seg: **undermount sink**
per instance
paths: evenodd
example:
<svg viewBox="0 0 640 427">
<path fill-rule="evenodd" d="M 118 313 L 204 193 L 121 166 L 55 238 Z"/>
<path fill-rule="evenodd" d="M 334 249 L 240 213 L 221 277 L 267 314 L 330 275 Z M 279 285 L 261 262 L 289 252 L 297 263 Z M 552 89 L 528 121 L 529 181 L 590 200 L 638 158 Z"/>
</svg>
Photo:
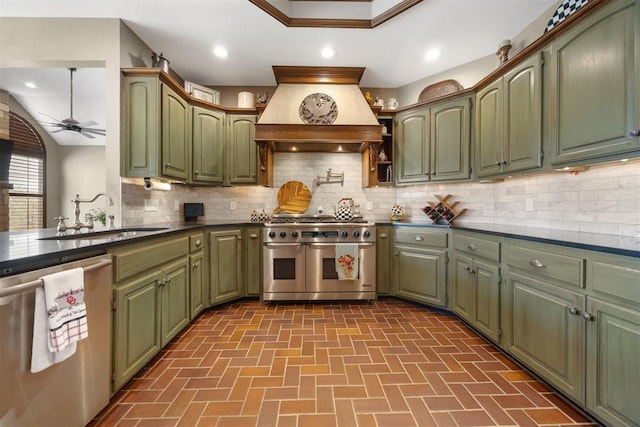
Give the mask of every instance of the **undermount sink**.
<svg viewBox="0 0 640 427">
<path fill-rule="evenodd" d="M 154 232 L 168 229 L 168 227 L 130 227 L 125 228 L 95 232 L 89 232 L 41 238 L 38 240 L 91 240 L 106 239 L 127 237 L 131 237 L 141 235 L 146 232 Z"/>
</svg>

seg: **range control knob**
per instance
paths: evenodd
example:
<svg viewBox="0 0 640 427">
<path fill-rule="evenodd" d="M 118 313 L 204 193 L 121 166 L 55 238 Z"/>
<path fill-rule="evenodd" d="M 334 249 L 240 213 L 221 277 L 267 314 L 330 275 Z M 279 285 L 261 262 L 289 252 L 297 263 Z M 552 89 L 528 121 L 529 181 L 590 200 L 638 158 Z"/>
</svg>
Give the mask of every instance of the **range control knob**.
<svg viewBox="0 0 640 427">
<path fill-rule="evenodd" d="M 275 238 L 276 234 L 274 231 L 270 231 L 268 234 L 269 237 L 271 238 Z"/>
<path fill-rule="evenodd" d="M 297 238 L 299 235 L 300 234 L 296 231 L 293 231 L 291 234 L 292 237 Z"/>
<path fill-rule="evenodd" d="M 370 237 L 370 232 L 367 230 L 366 229 L 363 233 L 363 237 L 368 238 Z"/>
<path fill-rule="evenodd" d="M 341 234 L 342 237 L 345 238 L 349 236 L 347 235 L 349 235 L 347 231 L 342 231 Z"/>
<path fill-rule="evenodd" d="M 285 238 L 286 236 L 286 232 L 282 231 L 279 233 L 279 235 L 281 238 Z"/>
<path fill-rule="evenodd" d="M 358 238 L 360 236 L 360 232 L 358 231 L 354 231 L 353 233 L 353 237 L 356 238 Z"/>
</svg>

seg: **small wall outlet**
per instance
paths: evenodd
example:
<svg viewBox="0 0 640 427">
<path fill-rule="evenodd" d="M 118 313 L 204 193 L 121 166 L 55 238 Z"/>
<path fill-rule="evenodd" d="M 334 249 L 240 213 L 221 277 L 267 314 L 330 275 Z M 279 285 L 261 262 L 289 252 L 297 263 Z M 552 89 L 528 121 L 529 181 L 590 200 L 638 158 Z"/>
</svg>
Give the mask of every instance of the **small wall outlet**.
<svg viewBox="0 0 640 427">
<path fill-rule="evenodd" d="M 367 210 L 370 211 L 373 209 L 373 203 L 371 202 L 367 202 L 366 207 Z"/>
<path fill-rule="evenodd" d="M 534 206 L 533 199 L 528 198 L 526 199 L 525 200 L 525 211 L 530 212 L 531 212 L 534 210 Z"/>
<path fill-rule="evenodd" d="M 180 204 L 178 200 L 175 200 L 174 203 L 174 209 L 175 211 L 179 211 Z"/>
<path fill-rule="evenodd" d="M 230 210 L 232 210 L 232 211 L 236 210 L 236 201 L 234 200 L 233 199 L 230 203 Z"/>
</svg>

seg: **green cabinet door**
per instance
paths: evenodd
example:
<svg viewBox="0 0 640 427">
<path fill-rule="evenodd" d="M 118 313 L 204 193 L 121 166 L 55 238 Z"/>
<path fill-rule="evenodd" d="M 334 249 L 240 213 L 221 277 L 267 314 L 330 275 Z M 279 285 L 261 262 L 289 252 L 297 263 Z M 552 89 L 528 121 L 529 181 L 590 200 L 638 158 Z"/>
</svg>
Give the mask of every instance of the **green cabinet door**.
<svg viewBox="0 0 640 427">
<path fill-rule="evenodd" d="M 470 257 L 458 254 L 454 254 L 453 259 L 454 266 L 453 271 L 452 294 L 452 303 L 453 311 L 471 324 L 473 320 L 473 310 L 475 294 L 475 287 L 474 278 L 471 272 L 473 261 Z"/>
<path fill-rule="evenodd" d="M 241 241 L 242 235 L 241 230 L 230 230 L 209 232 L 209 268 L 210 304 L 216 304 L 239 298 L 243 296 L 242 283 L 242 249 Z"/>
<path fill-rule="evenodd" d="M 430 159 L 431 161 L 429 175 L 431 181 L 449 181 L 469 178 L 471 173 L 470 166 L 470 99 L 466 98 L 440 105 L 432 106 L 431 111 Z"/>
<path fill-rule="evenodd" d="M 623 426 L 640 425 L 640 406 L 637 401 L 640 394 L 640 312 L 608 303 L 599 299 L 589 297 L 587 303 L 587 313 L 594 317 L 586 321 L 587 344 L 586 379 L 587 384 L 586 407 L 607 424 L 613 426 Z"/>
<path fill-rule="evenodd" d="M 502 113 L 503 109 L 502 79 L 499 80 L 479 91 L 476 95 L 476 120 L 475 124 L 476 136 L 476 176 L 481 177 L 501 174 L 502 168 L 503 122 L 504 118 Z"/>
<path fill-rule="evenodd" d="M 396 147 L 396 182 L 399 184 L 407 183 L 424 182 L 429 180 L 429 126 L 430 114 L 429 109 L 423 109 L 406 113 L 396 116 L 396 125 L 395 134 L 397 138 Z"/>
<path fill-rule="evenodd" d="M 505 349 L 560 390 L 577 401 L 584 402 L 584 366 L 585 324 L 580 314 L 585 310 L 585 296 L 540 280 L 509 271 L 506 285 L 504 339 Z"/>
<path fill-rule="evenodd" d="M 587 19 L 554 41 L 550 46 L 549 83 L 546 87 L 549 92 L 549 131 L 552 164 L 561 164 L 632 152 L 640 149 L 640 136 L 630 134 L 640 127 L 640 3 L 632 0 L 621 0 L 613 2 L 595 15 Z"/>
<path fill-rule="evenodd" d="M 193 319 L 206 307 L 206 296 L 204 287 L 205 281 L 204 251 L 200 251 L 189 256 L 190 278 L 190 318 Z"/>
<path fill-rule="evenodd" d="M 225 136 L 224 129 L 225 114 L 221 112 L 194 106 L 192 112 L 193 125 L 192 136 L 193 140 L 192 157 L 192 168 L 191 181 L 196 183 L 215 184 L 220 184 L 223 182 L 224 150 L 224 140 Z"/>
<path fill-rule="evenodd" d="M 188 257 L 183 257 L 163 267 L 164 277 L 160 284 L 161 288 L 162 304 L 161 319 L 161 329 L 162 333 L 161 344 L 163 347 L 187 325 L 190 319 L 189 278 L 189 268 Z"/>
<path fill-rule="evenodd" d="M 542 91 L 541 72 L 542 60 L 541 55 L 537 54 L 522 62 L 514 69 L 505 75 L 503 79 L 504 99 L 503 109 L 504 141 L 502 159 L 504 163 L 504 172 L 508 173 L 540 167 L 542 163 Z"/>
<path fill-rule="evenodd" d="M 162 349 L 160 324 L 161 312 L 159 289 L 163 276 L 162 271 L 157 270 L 113 289 L 115 306 L 113 338 L 114 342 L 113 367 L 114 372 L 113 379 L 114 390 L 118 390 Z"/>
<path fill-rule="evenodd" d="M 454 312 L 467 321 L 485 336 L 495 342 L 499 343 L 500 333 L 500 282 L 499 267 L 496 263 L 486 262 L 456 253 L 454 257 L 454 276 L 452 286 Z"/>
<path fill-rule="evenodd" d="M 447 255 L 446 251 L 440 250 L 395 246 L 395 253 L 394 274 L 395 278 L 394 285 L 396 295 L 402 297 L 419 302 L 441 307 L 445 307 L 447 303 L 446 295 L 447 271 L 446 265 Z"/>
<path fill-rule="evenodd" d="M 249 296 L 258 296 L 261 294 L 262 286 L 262 240 L 261 236 L 262 229 L 257 227 L 249 227 L 245 229 L 245 255 L 246 265 L 244 269 L 245 273 L 245 284 L 246 294 Z"/>
<path fill-rule="evenodd" d="M 187 101 L 166 85 L 162 84 L 162 136 L 161 140 L 162 152 L 162 175 L 168 177 L 179 179 L 185 181 L 189 178 L 189 158 L 191 143 L 191 108 Z"/>
<path fill-rule="evenodd" d="M 542 59 L 539 53 L 518 64 L 515 68 L 493 83 L 479 91 L 476 96 L 476 176 L 485 177 L 540 167 L 542 163 L 542 94 L 541 73 Z"/>
<path fill-rule="evenodd" d="M 255 141 L 255 130 L 256 116 L 252 115 L 227 115 L 228 125 L 228 141 L 227 139 L 229 182 L 231 184 L 253 184 L 257 183 L 257 169 L 258 147 Z"/>
<path fill-rule="evenodd" d="M 497 343 L 499 342 L 501 332 L 500 321 L 500 286 L 501 280 L 499 266 L 493 263 L 478 260 L 474 260 L 470 273 L 473 277 L 475 289 L 472 324 L 482 333 L 488 338 Z"/>
<path fill-rule="evenodd" d="M 154 177 L 159 175 L 158 167 L 160 154 L 158 144 L 160 133 L 160 83 L 156 77 L 125 77 L 123 81 L 121 159 L 121 176 L 128 177 Z"/>
<path fill-rule="evenodd" d="M 393 247 L 391 227 L 387 226 L 376 226 L 376 261 L 377 265 L 376 276 L 376 286 L 378 295 L 392 295 L 391 255 Z"/>
</svg>

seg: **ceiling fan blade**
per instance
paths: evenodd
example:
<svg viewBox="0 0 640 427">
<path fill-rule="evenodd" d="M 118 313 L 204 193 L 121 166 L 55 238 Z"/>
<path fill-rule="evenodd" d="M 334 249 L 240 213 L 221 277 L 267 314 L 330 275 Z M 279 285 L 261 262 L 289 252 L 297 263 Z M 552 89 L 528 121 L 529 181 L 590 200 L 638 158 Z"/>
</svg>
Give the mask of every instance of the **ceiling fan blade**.
<svg viewBox="0 0 640 427">
<path fill-rule="evenodd" d="M 58 129 L 47 132 L 50 134 L 57 133 L 64 131 L 66 129 L 60 128 Z"/>
<path fill-rule="evenodd" d="M 93 134 L 88 133 L 83 130 L 82 131 L 78 132 L 82 135 L 86 137 L 91 139 L 95 139 L 95 136 L 91 135 Z"/>
<path fill-rule="evenodd" d="M 86 122 L 76 123 L 76 126 L 83 128 L 87 128 L 91 126 L 97 125 L 97 123 L 93 121 L 88 121 Z"/>
<path fill-rule="evenodd" d="M 85 133 L 89 133 L 97 135 L 105 136 L 106 135 L 106 131 L 102 129 L 96 129 L 86 128 L 81 130 L 81 132 Z"/>
</svg>

